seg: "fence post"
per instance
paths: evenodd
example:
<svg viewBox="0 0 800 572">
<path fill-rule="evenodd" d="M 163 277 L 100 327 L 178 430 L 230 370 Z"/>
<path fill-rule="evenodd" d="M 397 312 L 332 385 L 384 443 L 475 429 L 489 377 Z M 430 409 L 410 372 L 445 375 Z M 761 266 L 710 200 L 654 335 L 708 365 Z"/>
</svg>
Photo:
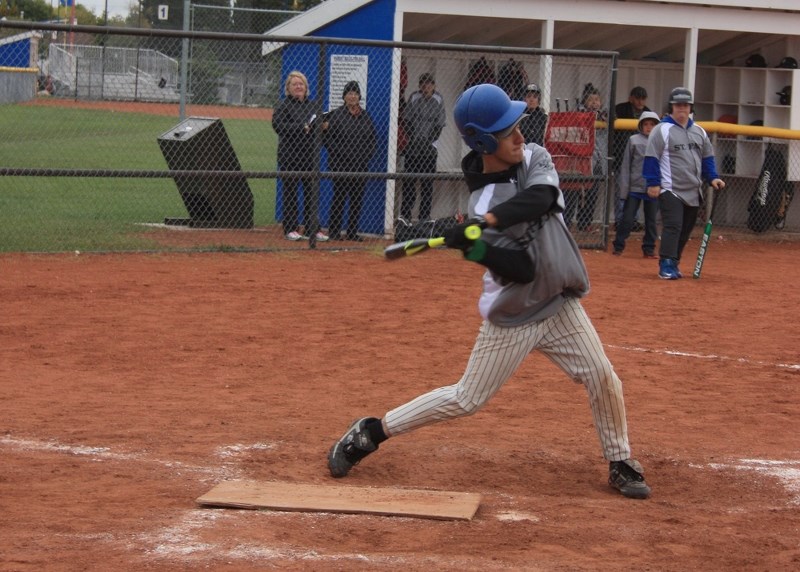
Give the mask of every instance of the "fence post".
<svg viewBox="0 0 800 572">
<path fill-rule="evenodd" d="M 182 122 L 186 117 L 185 109 L 188 71 L 187 73 L 188 62 L 189 40 L 187 36 L 182 39 L 180 72 L 181 80 L 181 87 L 179 95 L 179 117 Z M 184 32 L 188 32 L 190 27 L 190 0 L 184 0 L 183 5 L 183 24 L 182 28 Z"/>
</svg>

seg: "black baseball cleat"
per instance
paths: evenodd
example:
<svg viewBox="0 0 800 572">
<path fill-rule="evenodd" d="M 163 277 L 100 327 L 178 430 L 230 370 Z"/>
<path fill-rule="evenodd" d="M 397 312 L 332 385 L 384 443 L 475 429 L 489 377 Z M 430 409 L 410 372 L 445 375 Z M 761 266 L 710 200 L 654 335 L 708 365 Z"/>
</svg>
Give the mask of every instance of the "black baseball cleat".
<svg viewBox="0 0 800 572">
<path fill-rule="evenodd" d="M 331 475 L 336 478 L 340 478 L 346 476 L 352 467 L 359 463 L 366 456 L 376 450 L 378 446 L 374 444 L 370 435 L 366 428 L 366 424 L 375 418 L 365 417 L 354 421 L 345 433 L 331 448 L 328 454 L 328 465 Z"/>
<path fill-rule="evenodd" d="M 609 465 L 609 477 L 608 481 L 610 486 L 620 491 L 622 495 L 628 498 L 639 499 L 644 499 L 648 498 L 651 492 L 650 487 L 646 484 L 642 466 L 638 461 L 631 459 L 621 461 L 612 461 Z"/>
</svg>

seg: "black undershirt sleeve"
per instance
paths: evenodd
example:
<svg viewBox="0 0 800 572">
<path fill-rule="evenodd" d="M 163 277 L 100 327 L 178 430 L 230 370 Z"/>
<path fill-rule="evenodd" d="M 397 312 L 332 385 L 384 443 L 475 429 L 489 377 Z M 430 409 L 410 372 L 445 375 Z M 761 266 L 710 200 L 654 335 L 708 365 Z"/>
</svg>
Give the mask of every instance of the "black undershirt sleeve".
<svg viewBox="0 0 800 572">
<path fill-rule="evenodd" d="M 537 220 L 549 212 L 556 208 L 558 192 L 557 188 L 550 185 L 534 185 L 525 189 L 506 201 L 492 208 L 490 212 L 498 219 L 495 228 L 503 230 L 518 223 Z"/>
<path fill-rule="evenodd" d="M 527 283 L 533 281 L 535 268 L 533 263 L 527 250 L 515 250 L 497 247 L 487 244 L 485 253 L 482 259 L 479 263 L 504 279 L 511 282 L 520 283 Z"/>
</svg>

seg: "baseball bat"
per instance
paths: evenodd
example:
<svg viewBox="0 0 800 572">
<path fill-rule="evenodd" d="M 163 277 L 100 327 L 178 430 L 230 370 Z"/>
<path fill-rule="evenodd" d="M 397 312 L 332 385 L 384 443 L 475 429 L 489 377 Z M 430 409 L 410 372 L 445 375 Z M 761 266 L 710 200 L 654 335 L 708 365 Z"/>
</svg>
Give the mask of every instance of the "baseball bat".
<svg viewBox="0 0 800 572">
<path fill-rule="evenodd" d="M 395 260 L 420 253 L 430 249 L 439 247 L 445 244 L 445 237 L 435 237 L 433 238 L 419 238 L 393 244 L 385 248 L 384 255 L 387 260 Z M 477 225 L 469 225 L 464 232 L 466 237 L 471 240 L 477 240 L 481 235 L 481 228 Z"/>
<path fill-rule="evenodd" d="M 712 218 L 713 220 L 714 202 L 714 187 L 709 187 L 707 194 L 708 211 L 709 213 L 705 226 L 696 262 L 693 273 L 693 278 L 698 279 L 700 278 L 704 260 L 708 250 L 711 235 L 713 227 Z"/>
</svg>

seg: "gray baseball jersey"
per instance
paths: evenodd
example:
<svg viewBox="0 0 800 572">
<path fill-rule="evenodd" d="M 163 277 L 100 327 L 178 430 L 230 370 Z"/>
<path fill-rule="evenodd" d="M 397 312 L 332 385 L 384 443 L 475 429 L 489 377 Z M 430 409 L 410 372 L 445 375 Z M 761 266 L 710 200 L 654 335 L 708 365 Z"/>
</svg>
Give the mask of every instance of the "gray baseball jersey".
<svg viewBox="0 0 800 572">
<path fill-rule="evenodd" d="M 687 205 L 697 207 L 700 203 L 700 194 L 703 186 L 702 175 L 702 165 L 704 158 L 713 157 L 713 148 L 709 138 L 704 129 L 692 121 L 685 129 L 667 117 L 660 123 L 654 127 L 649 136 L 646 153 L 646 158 L 656 158 L 659 163 L 662 192 L 671 191 Z"/>
<path fill-rule="evenodd" d="M 487 243 L 502 247 L 527 249 L 535 267 L 535 276 L 532 282 L 525 284 L 506 282 L 489 271 L 485 272 L 483 292 L 479 301 L 479 309 L 482 317 L 500 326 L 514 326 L 548 317 L 556 313 L 567 296 L 582 297 L 589 291 L 589 279 L 578 247 L 559 213 L 543 217 L 541 221 L 519 223 L 505 230 L 486 229 L 482 237 Z M 495 206 L 506 201 L 518 193 L 519 189 L 541 184 L 558 187 L 558 176 L 549 153 L 543 148 L 533 143 L 525 147 L 524 159 L 517 171 L 519 180 L 506 183 L 490 184 L 471 193 L 469 204 L 469 216 L 484 215 Z M 559 191 L 558 206 L 564 208 L 564 197 Z"/>
</svg>

